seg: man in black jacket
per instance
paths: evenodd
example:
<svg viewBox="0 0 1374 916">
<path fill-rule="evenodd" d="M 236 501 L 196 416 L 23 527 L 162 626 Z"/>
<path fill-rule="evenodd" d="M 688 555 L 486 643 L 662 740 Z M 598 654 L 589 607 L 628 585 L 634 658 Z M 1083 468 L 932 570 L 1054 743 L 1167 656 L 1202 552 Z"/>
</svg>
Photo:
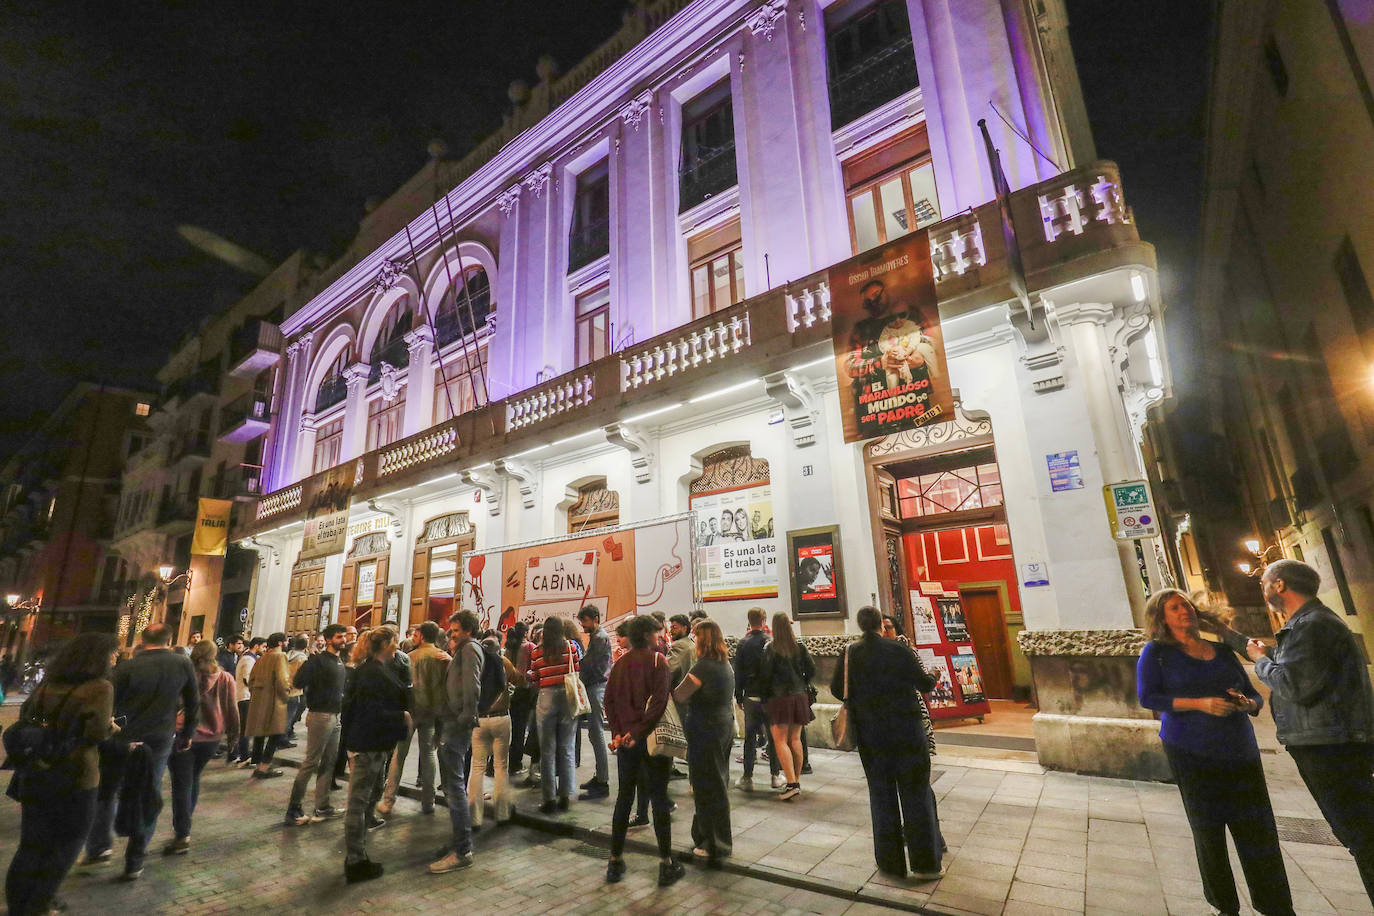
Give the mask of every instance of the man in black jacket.
<svg viewBox="0 0 1374 916">
<path fill-rule="evenodd" d="M 934 879 L 943 874 L 937 830 L 932 829 L 929 750 L 922 725 L 917 692 L 927 692 L 935 686 L 935 678 L 925 671 L 917 655 L 907 646 L 881 637 L 882 616 L 874 607 L 863 607 L 855 617 L 863 637 L 848 647 L 832 679 L 831 692 L 846 703 L 851 727 L 855 729 L 859 755 L 868 782 L 876 864 L 886 874 L 905 878 L 909 868 L 917 879 Z"/>
<path fill-rule="evenodd" d="M 124 794 L 144 800 L 142 814 L 132 826 L 126 849 L 123 880 L 134 881 L 143 873 L 146 850 L 154 832 L 161 807 L 161 781 L 173 748 L 188 748 L 195 731 L 199 710 L 199 694 L 196 675 L 189 657 L 171 649 L 172 632 L 169 626 L 158 622 L 142 631 L 142 650 L 114 670 L 114 714 L 122 729 L 115 737 L 116 751 L 127 758 L 129 744 L 142 743 L 148 754 L 144 785 L 123 785 L 100 802 L 87 841 L 86 865 L 104 863 L 112 857 L 113 835 L 117 801 Z M 182 713 L 178 733 L 178 713 Z"/>
<path fill-rule="evenodd" d="M 753 790 L 753 774 L 757 751 L 761 739 L 768 743 L 772 788 L 782 788 L 784 780 L 773 749 L 763 702 L 759 691 L 758 676 L 761 661 L 769 640 L 764 628 L 766 616 L 763 609 L 756 607 L 747 612 L 748 630 L 738 644 L 735 661 L 735 691 L 737 704 L 743 709 L 745 724 L 743 759 L 743 776 L 735 783 L 736 787 L 746 791 Z"/>
<path fill-rule="evenodd" d="M 294 781 L 285 820 L 288 825 L 299 826 L 342 816 L 343 812 L 333 807 L 330 802 L 334 763 L 338 750 L 340 731 L 340 709 L 346 678 L 346 666 L 340 655 L 347 641 L 346 628 L 338 624 L 331 624 L 322 632 L 326 643 L 324 651 L 311 655 L 299 668 L 293 680 L 293 686 L 304 691 L 304 702 L 308 712 L 305 718 L 307 736 L 305 754 Z M 316 775 L 313 817 L 305 815 L 302 806 L 311 775 Z"/>
</svg>

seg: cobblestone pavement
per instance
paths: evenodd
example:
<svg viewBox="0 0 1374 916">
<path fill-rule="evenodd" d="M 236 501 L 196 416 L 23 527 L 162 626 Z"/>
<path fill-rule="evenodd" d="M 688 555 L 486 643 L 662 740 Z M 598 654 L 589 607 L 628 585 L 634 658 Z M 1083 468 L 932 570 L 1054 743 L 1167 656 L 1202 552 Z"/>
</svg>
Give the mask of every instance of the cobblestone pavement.
<svg viewBox="0 0 1374 916">
<path fill-rule="evenodd" d="M 856 755 L 817 750 L 800 800 L 780 803 L 767 789 L 731 792 L 735 853 L 727 872 L 705 872 L 689 866 L 688 877 L 668 893 L 654 887 L 655 857 L 632 850 L 626 883 L 612 888 L 602 884 L 611 802 L 574 802 L 570 812 L 547 820 L 534 815 L 539 791 L 524 788 L 515 796 L 519 813 L 544 829 L 489 828 L 477 836 L 477 865 L 468 872 L 432 877 L 424 869 L 446 837 L 447 818 L 422 816 L 414 800 L 400 798 L 388 826 L 370 835 L 374 857 L 389 866 L 386 877 L 351 889 L 342 882 L 342 830 L 340 822 L 289 829 L 280 826 L 291 776 L 259 784 L 214 762 L 207 770 L 191 855 L 170 861 L 154 856 L 143 881 L 131 887 L 109 883 L 113 868 L 74 872 L 62 891 L 75 913 L 144 911 L 186 914 L 244 911 L 348 913 L 400 908 L 421 912 L 489 912 L 876 913 L 888 906 L 945 914 L 1211 914 L 1202 896 L 1191 839 L 1176 788 L 1170 785 L 1047 772 L 1021 756 L 945 746 L 934 760 L 942 828 L 950 848 L 942 881 L 921 883 L 888 879 L 874 871 L 865 784 Z M 1271 796 L 1280 824 L 1287 872 L 1298 914 L 1373 913 L 1348 852 L 1335 844 L 1288 756 L 1277 748 L 1266 716 L 1257 722 Z M 691 796 L 685 780 L 673 781 L 675 849 L 688 852 Z M 7 865 L 18 821 L 18 806 L 0 802 L 0 865 Z M 155 849 L 168 837 L 170 812 L 164 811 Z M 585 753 L 578 781 L 591 777 L 590 754 Z M 648 830 L 630 834 L 639 844 L 653 840 Z M 9 704 L 0 713 L 0 725 L 14 716 Z M 1243 901 L 1246 893 L 1239 866 L 1234 865 Z M 767 786 L 765 764 L 756 773 Z"/>
</svg>

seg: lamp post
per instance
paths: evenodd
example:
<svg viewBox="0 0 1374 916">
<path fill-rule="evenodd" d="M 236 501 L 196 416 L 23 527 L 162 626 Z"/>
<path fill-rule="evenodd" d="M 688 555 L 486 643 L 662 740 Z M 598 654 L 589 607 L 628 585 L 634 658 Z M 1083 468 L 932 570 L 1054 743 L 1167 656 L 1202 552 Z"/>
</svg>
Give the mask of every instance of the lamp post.
<svg viewBox="0 0 1374 916">
<path fill-rule="evenodd" d="M 166 600 L 171 587 L 184 579 L 186 596 L 189 599 L 189 593 L 192 586 L 192 570 L 189 568 L 181 574 L 173 575 L 176 569 L 173 565 L 165 563 L 158 566 L 159 585 L 159 599 L 162 603 L 163 622 L 165 622 L 166 610 Z M 174 643 L 179 639 L 179 633 L 174 633 L 173 638 Z M 180 627 L 180 621 L 178 621 L 178 630 Z"/>
<path fill-rule="evenodd" d="M 1254 578 L 1262 575 L 1264 569 L 1270 561 L 1269 556 L 1271 552 L 1276 551 L 1282 556 L 1282 550 L 1280 544 L 1274 544 L 1267 547 L 1262 547 L 1262 541 L 1256 538 L 1248 538 L 1242 542 L 1245 549 L 1253 558 L 1254 563 L 1249 559 L 1238 561 L 1236 565 L 1238 570 L 1247 577 Z"/>
</svg>

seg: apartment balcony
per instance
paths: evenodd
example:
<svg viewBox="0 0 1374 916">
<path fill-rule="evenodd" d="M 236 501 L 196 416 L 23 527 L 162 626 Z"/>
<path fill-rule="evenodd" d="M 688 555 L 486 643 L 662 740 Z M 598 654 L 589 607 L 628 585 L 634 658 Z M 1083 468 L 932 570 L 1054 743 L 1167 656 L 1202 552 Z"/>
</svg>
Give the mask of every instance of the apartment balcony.
<svg viewBox="0 0 1374 916">
<path fill-rule="evenodd" d="M 215 498 L 242 501 L 253 501 L 261 496 L 262 467 L 257 465 L 242 464 L 234 468 L 226 469 L 224 475 L 213 478 L 211 482 L 211 491 Z"/>
<path fill-rule="evenodd" d="M 832 74 L 829 83 L 832 128 L 837 129 L 851 122 L 919 85 L 919 80 L 911 35 L 908 31 L 894 42 L 876 50 L 861 62 L 838 74 Z"/>
<path fill-rule="evenodd" d="M 832 353 L 830 296 L 825 269 L 694 321 L 361 456 L 347 459 L 352 468 L 362 464 L 352 495 L 361 500 L 467 469 L 476 480 L 493 473 L 488 467 L 502 458 L 520 464 L 527 455 L 600 430 L 632 442 L 634 427 L 654 415 L 669 419 L 689 401 L 820 359 Z M 1029 290 L 1033 293 L 1087 277 L 1111 274 L 1123 301 L 1130 300 L 1129 270 L 1154 268 L 1153 249 L 1140 241 L 1114 163 L 1098 162 L 1012 194 L 1012 209 Z M 942 315 L 948 320 L 962 314 L 1013 300 L 997 204 L 988 203 L 929 227 L 931 258 Z M 263 495 L 234 532 L 236 539 L 302 519 L 304 497 L 326 472 Z"/>
<path fill-rule="evenodd" d="M 159 506 L 156 519 L 156 528 L 166 534 L 184 534 L 190 532 L 194 527 L 198 506 L 196 499 L 183 497 L 171 497 L 162 501 Z"/>
<path fill-rule="evenodd" d="M 269 395 L 259 392 L 250 392 L 239 397 L 222 408 L 221 413 L 219 440 L 227 442 L 244 442 L 253 440 L 266 433 L 270 426 Z"/>
<path fill-rule="evenodd" d="M 167 386 L 162 401 L 157 407 L 161 410 L 174 410 L 198 398 L 213 398 L 218 392 L 217 378 L 208 366 L 202 366 L 194 372 L 175 380 Z"/>
<path fill-rule="evenodd" d="M 233 336 L 230 343 L 228 373 L 233 376 L 251 378 L 279 362 L 282 345 L 282 334 L 276 325 L 260 319 L 249 319 Z"/>
<path fill-rule="evenodd" d="M 202 431 L 193 431 L 185 434 L 173 444 L 169 457 L 169 463 L 173 466 L 179 468 L 202 463 L 209 459 L 211 451 L 211 438 L 208 432 Z"/>
</svg>

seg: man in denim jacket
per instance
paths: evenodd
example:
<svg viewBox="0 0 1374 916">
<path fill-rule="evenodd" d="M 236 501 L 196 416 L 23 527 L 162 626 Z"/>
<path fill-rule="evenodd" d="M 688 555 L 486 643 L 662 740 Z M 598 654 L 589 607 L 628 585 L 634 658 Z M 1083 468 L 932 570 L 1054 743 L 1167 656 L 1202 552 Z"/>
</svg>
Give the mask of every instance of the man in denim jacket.
<svg viewBox="0 0 1374 916">
<path fill-rule="evenodd" d="M 1374 698 L 1365 662 L 1352 633 L 1342 620 L 1316 598 L 1321 578 L 1311 566 L 1287 558 L 1268 565 L 1260 581 L 1266 603 L 1288 619 L 1276 635 L 1278 644 L 1272 653 L 1258 640 L 1249 640 L 1245 651 L 1254 662 L 1256 675 L 1272 692 L 1270 704 L 1277 728 L 1277 736 L 1293 758 L 1304 781 L 1338 839 L 1354 857 L 1367 893 L 1374 902 L 1374 765 Z"/>
</svg>

